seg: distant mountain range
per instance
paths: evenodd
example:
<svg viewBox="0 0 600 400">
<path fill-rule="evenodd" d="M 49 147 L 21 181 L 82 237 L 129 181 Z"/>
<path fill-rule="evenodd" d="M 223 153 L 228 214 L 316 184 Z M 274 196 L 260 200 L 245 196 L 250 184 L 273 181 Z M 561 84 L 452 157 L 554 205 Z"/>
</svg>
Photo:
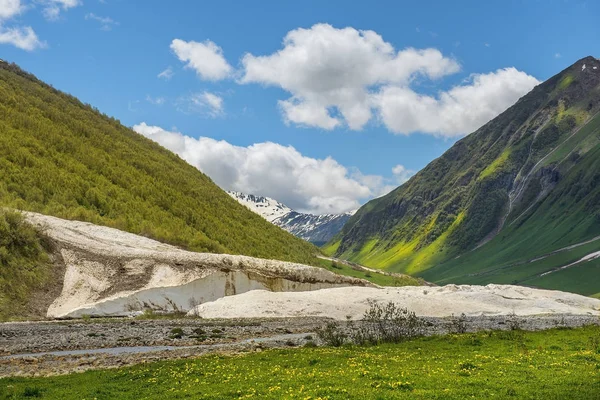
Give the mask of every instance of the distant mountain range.
<svg viewBox="0 0 600 400">
<path fill-rule="evenodd" d="M 489 283 L 508 283 L 571 291 L 587 295 L 600 296 L 600 59 L 586 57 L 537 86 L 514 105 L 473 133 L 460 140 L 439 158 L 433 161 L 399 188 L 362 206 L 344 227 L 341 233 L 324 248 L 327 253 L 368 266 L 420 276 L 429 281 L 441 284 L 450 283 L 484 284 Z"/>
<path fill-rule="evenodd" d="M 354 213 L 314 215 L 306 213 L 302 213 L 295 211 L 278 201 L 271 198 L 238 192 L 233 191 L 229 191 L 228 194 L 241 203 L 270 222 L 280 227 L 296 236 L 319 246 L 325 244 L 337 234 L 352 215 Z"/>
</svg>

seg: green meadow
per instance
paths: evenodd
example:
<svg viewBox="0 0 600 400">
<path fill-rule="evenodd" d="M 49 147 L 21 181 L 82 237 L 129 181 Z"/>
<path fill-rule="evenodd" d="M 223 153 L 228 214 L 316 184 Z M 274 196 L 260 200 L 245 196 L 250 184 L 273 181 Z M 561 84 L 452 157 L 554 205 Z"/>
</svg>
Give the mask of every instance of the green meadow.
<svg viewBox="0 0 600 400">
<path fill-rule="evenodd" d="M 590 326 L 576 329 L 557 329 L 541 332 L 501 331 L 459 334 L 420 338 L 397 344 L 359 347 L 312 347 L 281 349 L 234 355 L 210 355 L 191 360 L 160 362 L 119 369 L 93 371 L 49 378 L 9 378 L 0 380 L 0 399 L 36 398 L 47 399 L 235 399 L 255 398 L 260 399 L 460 399 L 598 399 L 600 394 L 600 326 Z"/>
</svg>

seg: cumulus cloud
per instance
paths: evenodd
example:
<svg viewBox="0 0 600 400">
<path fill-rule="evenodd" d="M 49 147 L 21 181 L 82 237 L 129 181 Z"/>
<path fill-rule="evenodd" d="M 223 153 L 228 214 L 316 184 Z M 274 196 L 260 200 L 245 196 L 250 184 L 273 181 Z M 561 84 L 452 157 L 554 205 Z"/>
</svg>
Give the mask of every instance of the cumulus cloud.
<svg viewBox="0 0 600 400">
<path fill-rule="evenodd" d="M 422 125 L 435 127 L 422 132 L 446 136 L 468 133 L 511 105 L 516 99 L 530 90 L 538 81 L 534 78 L 513 68 L 489 74 L 474 75 L 468 83 L 439 94 L 438 99 L 418 94 L 413 87 L 423 80 L 435 80 L 460 71 L 460 64 L 452 58 L 444 56 L 439 50 L 431 48 L 423 49 L 408 48 L 398 51 L 374 31 L 349 28 L 338 29 L 326 24 L 318 24 L 308 29 L 296 29 L 288 32 L 283 41 L 283 48 L 273 54 L 258 56 L 247 53 L 242 59 L 242 73 L 239 82 L 243 84 L 256 83 L 279 87 L 290 93 L 291 97 L 278 103 L 285 123 L 316 127 L 329 130 L 343 126 L 359 131 L 377 114 L 387 128 L 397 133 L 418 132 Z M 461 118 L 471 120 L 454 122 L 448 128 L 443 124 L 454 116 L 445 117 L 435 116 L 436 121 L 430 122 L 431 116 L 421 113 L 415 116 L 404 113 L 407 104 L 416 99 L 426 103 L 438 104 L 434 111 L 453 111 L 466 109 L 477 103 L 485 92 L 498 96 L 485 104 L 472 109 L 469 116 L 461 114 Z M 510 77 L 516 78 L 516 82 L 507 82 Z M 396 111 L 403 117 L 392 117 Z"/>
<path fill-rule="evenodd" d="M 468 84 L 455 87 L 446 92 L 441 92 L 438 98 L 419 94 L 406 87 L 384 87 L 374 97 L 382 119 L 386 126 L 395 133 L 408 134 L 415 131 L 440 135 L 449 137 L 462 135 L 475 130 L 499 114 L 539 83 L 537 79 L 513 68 L 507 68 L 486 74 L 478 74 L 472 75 Z"/>
<path fill-rule="evenodd" d="M 169 80 L 173 77 L 174 73 L 174 72 L 171 66 L 168 67 L 157 75 L 158 78 L 163 79 L 168 81 Z"/>
<path fill-rule="evenodd" d="M 10 44 L 23 50 L 30 51 L 40 48 L 46 47 L 45 42 L 41 41 L 31 27 L 27 26 L 26 27 L 4 28 L 0 27 L 0 44 Z"/>
<path fill-rule="evenodd" d="M 270 142 L 258 143 L 246 147 L 236 146 L 227 142 L 205 137 L 194 138 L 175 131 L 170 131 L 142 122 L 132 128 L 137 132 L 157 142 L 180 156 L 189 163 L 208 175 L 223 189 L 268 196 L 276 199 L 297 210 L 318 214 L 327 213 L 340 213 L 356 209 L 363 201 L 382 194 L 386 190 L 391 190 L 384 178 L 373 175 L 364 175 L 355 169 L 348 169 L 330 157 L 323 159 L 317 159 L 304 156 L 293 147 Z"/>
<path fill-rule="evenodd" d="M 43 5 L 43 15 L 47 20 L 54 21 L 58 19 L 62 10 L 67 10 L 75 7 L 81 4 L 80 0 L 42 0 L 41 2 Z"/>
<path fill-rule="evenodd" d="M 24 11 L 24 6 L 21 2 L 21 0 L 0 0 L 0 23 L 3 20 L 9 19 L 19 14 Z"/>
<path fill-rule="evenodd" d="M 194 69 L 199 77 L 204 80 L 216 81 L 228 78 L 232 73 L 233 69 L 224 58 L 222 49 L 210 40 L 207 40 L 201 43 L 193 41 L 188 42 L 178 39 L 174 39 L 171 44 L 170 47 L 179 60 L 185 63 L 187 68 Z"/>
<path fill-rule="evenodd" d="M 100 29 L 106 31 L 111 31 L 114 26 L 118 26 L 119 22 L 116 21 L 109 17 L 102 17 L 97 15 L 93 13 L 88 13 L 85 17 L 86 20 L 93 20 L 99 23 L 100 25 Z"/>
</svg>

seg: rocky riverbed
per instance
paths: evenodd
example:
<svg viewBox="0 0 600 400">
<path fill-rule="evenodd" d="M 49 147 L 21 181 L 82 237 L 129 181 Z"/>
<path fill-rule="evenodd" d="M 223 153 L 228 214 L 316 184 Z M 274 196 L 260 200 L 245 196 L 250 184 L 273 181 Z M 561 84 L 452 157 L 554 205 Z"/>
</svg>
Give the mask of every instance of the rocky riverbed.
<svg viewBox="0 0 600 400">
<path fill-rule="evenodd" d="M 322 318 L 208 320 L 192 318 L 145 320 L 126 318 L 116 319 L 5 323 L 0 325 L 0 377 L 15 376 L 43 376 L 69 373 L 101 368 L 112 368 L 154 361 L 188 358 L 213 353 L 234 353 L 265 350 L 269 348 L 302 346 L 309 342 L 318 344 L 319 340 L 315 332 L 331 320 Z M 462 330 L 469 332 L 484 330 L 513 329 L 538 330 L 559 327 L 573 327 L 600 323 L 598 316 L 565 315 L 518 317 L 514 316 L 490 316 L 442 318 L 424 317 L 423 335 L 445 334 Z M 345 329 L 345 322 L 341 322 L 341 329 Z"/>
</svg>

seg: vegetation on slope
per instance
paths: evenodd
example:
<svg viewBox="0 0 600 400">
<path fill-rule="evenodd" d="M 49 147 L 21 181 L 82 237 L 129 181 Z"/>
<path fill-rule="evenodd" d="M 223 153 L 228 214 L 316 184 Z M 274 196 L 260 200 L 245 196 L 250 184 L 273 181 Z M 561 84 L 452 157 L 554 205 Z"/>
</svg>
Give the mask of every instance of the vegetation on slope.
<svg viewBox="0 0 600 400">
<path fill-rule="evenodd" d="M 339 234 L 325 249 L 336 256 L 369 266 L 418 275 L 432 282 L 505 283 L 513 277 L 503 269 L 515 267 L 513 272 L 520 273 L 525 262 L 564 247 L 583 242 L 600 235 L 600 93 L 600 82 L 599 61 L 590 56 L 536 87 L 513 106 L 472 134 L 459 141 L 441 157 L 435 160 L 406 183 L 386 196 L 367 203 L 350 220 Z M 561 289 L 567 287 L 571 290 L 576 286 L 565 269 L 564 279 L 535 279 L 534 274 L 507 282 Z M 594 277 L 595 286 L 573 291 L 589 294 L 600 291 L 597 270 L 586 268 L 582 281 Z M 561 266 L 546 259 L 539 264 L 538 275 Z M 600 251 L 600 240 L 590 247 Z M 486 274 L 487 269 L 496 269 L 496 274 Z"/>
<path fill-rule="evenodd" d="M 159 145 L 121 125 L 119 121 L 101 114 L 96 109 L 52 88 L 16 67 L 0 61 L 0 205 L 104 225 L 143 235 L 195 251 L 238 254 L 306 263 L 315 263 L 313 246 L 274 226 L 236 202 L 202 173 Z"/>
<path fill-rule="evenodd" d="M 22 319 L 32 313 L 28 306 L 31 293 L 40 289 L 48 280 L 51 276 L 51 265 L 47 252 L 49 244 L 44 241 L 38 231 L 24 221 L 23 217 L 18 213 L 0 209 L 0 320 L 4 320 L 17 317 Z"/>
<path fill-rule="evenodd" d="M 343 262 L 338 262 L 320 258 L 317 265 L 332 272 L 338 274 L 367 280 L 377 285 L 393 287 L 410 286 L 423 286 L 423 281 L 417 278 L 407 275 L 400 274 L 394 275 L 389 275 L 383 272 L 371 272 L 367 270 L 358 270 Z"/>
<path fill-rule="evenodd" d="M 48 378 L 7 378 L 0 380 L 0 399 L 35 397 L 46 399 L 156 399 L 173 398 L 220 399 L 256 398 L 267 399 L 400 399 L 411 398 L 434 399 L 494 398 L 503 399 L 597 399 L 600 392 L 600 330 L 596 326 L 574 329 L 558 329 L 541 332 L 492 332 L 421 338 L 398 344 L 369 347 L 314 348 L 277 350 L 228 356 L 220 355 L 170 362 L 161 362 L 116 370 L 95 371 Z"/>
</svg>

